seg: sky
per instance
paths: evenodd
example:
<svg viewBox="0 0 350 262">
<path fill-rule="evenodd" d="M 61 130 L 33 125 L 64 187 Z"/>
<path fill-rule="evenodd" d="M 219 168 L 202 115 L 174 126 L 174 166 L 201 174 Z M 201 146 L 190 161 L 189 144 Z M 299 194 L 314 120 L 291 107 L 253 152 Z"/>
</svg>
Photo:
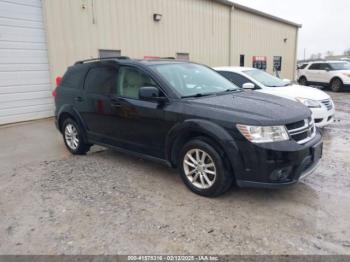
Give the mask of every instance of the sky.
<svg viewBox="0 0 350 262">
<path fill-rule="evenodd" d="M 312 54 L 320 53 L 324 56 L 327 51 L 331 51 L 336 55 L 343 54 L 344 50 L 350 48 L 350 0 L 234 0 L 234 2 L 283 18 L 303 25 L 299 32 L 298 55 L 298 59 L 304 59 L 304 49 L 307 59 Z"/>
</svg>

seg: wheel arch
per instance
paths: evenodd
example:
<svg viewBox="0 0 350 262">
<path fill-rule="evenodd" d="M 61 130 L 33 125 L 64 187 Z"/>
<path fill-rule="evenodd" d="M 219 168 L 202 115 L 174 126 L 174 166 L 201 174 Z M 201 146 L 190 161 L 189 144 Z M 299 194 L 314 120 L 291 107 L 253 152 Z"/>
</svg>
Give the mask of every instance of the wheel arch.
<svg viewBox="0 0 350 262">
<path fill-rule="evenodd" d="M 339 79 L 340 80 L 342 84 L 344 84 L 343 79 L 342 81 L 341 77 L 337 76 L 333 76 L 330 81 L 329 84 L 331 84 L 335 79 Z"/>
<path fill-rule="evenodd" d="M 307 81 L 307 77 L 305 75 L 301 75 L 298 79 L 299 82 L 301 80 L 299 79 L 305 78 L 306 82 Z"/>
<path fill-rule="evenodd" d="M 63 124 L 66 119 L 69 118 L 73 119 L 81 128 L 83 132 L 83 137 L 84 141 L 88 141 L 87 139 L 86 130 L 86 126 L 82 118 L 79 113 L 75 110 L 73 106 L 69 105 L 65 105 L 63 106 L 62 106 L 57 115 L 57 124 L 58 128 L 62 133 Z"/>
<path fill-rule="evenodd" d="M 166 140 L 165 153 L 166 159 L 170 162 L 173 167 L 177 167 L 179 155 L 182 148 L 187 142 L 191 140 L 196 138 L 200 138 L 205 141 L 212 146 L 218 151 L 220 155 L 224 157 L 225 162 L 230 170 L 235 171 L 239 161 L 234 161 L 239 154 L 238 147 L 233 138 L 225 129 L 218 125 L 212 122 L 207 120 L 197 119 L 191 119 L 183 122 L 174 127 L 169 133 Z"/>
</svg>

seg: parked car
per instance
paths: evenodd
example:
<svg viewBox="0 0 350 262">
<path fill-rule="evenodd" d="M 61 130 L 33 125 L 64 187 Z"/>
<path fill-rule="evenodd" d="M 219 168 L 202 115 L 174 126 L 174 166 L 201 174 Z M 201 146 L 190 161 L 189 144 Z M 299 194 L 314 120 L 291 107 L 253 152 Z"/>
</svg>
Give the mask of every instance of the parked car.
<svg viewBox="0 0 350 262">
<path fill-rule="evenodd" d="M 307 65 L 304 69 L 299 70 L 299 78 L 298 80 L 301 85 L 317 85 L 321 86 L 330 87 L 331 91 L 337 92 L 341 91 L 345 87 L 350 87 L 350 63 L 345 61 L 323 61 L 319 62 L 312 62 Z"/>
<path fill-rule="evenodd" d="M 109 147 L 150 159 L 162 161 L 179 170 L 184 183 L 195 193 L 206 196 L 216 196 L 228 190 L 234 180 L 240 186 L 267 187 L 279 187 L 293 184 L 314 171 L 322 155 L 322 137 L 315 127 L 311 117 L 311 111 L 299 103 L 262 93 L 245 91 L 234 85 L 212 69 L 202 65 L 171 60 L 137 60 L 122 58 L 81 61 L 70 67 L 54 92 L 56 108 L 56 124 L 63 137 L 65 145 L 72 154 L 85 154 L 93 144 Z"/>
<path fill-rule="evenodd" d="M 314 88 L 292 84 L 290 80 L 282 80 L 263 71 L 254 68 L 244 67 L 217 67 L 216 70 L 233 83 L 240 87 L 251 89 L 255 90 L 259 92 L 278 96 L 302 103 L 310 109 L 316 125 L 318 127 L 323 127 L 333 122 L 334 121 L 335 109 L 333 101 L 329 95 L 322 91 Z"/>
</svg>

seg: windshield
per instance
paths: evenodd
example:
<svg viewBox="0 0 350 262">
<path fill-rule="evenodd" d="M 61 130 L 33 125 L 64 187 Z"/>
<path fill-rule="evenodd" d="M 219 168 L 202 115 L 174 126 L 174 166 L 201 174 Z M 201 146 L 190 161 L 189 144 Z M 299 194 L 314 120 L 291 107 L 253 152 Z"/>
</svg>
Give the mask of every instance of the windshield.
<svg viewBox="0 0 350 262">
<path fill-rule="evenodd" d="M 251 77 L 255 80 L 264 85 L 268 87 L 281 87 L 289 85 L 289 83 L 284 82 L 284 81 L 265 72 L 261 70 L 247 70 L 249 71 L 244 71 L 244 73 Z"/>
<path fill-rule="evenodd" d="M 345 62 L 343 63 L 329 63 L 330 67 L 331 65 L 332 70 L 350 70 L 350 63 Z"/>
<path fill-rule="evenodd" d="M 171 86 L 179 92 L 182 97 L 201 96 L 209 95 L 218 93 L 223 92 L 239 90 L 240 88 L 236 86 L 214 71 L 204 66 L 196 64 L 186 63 L 178 63 L 174 64 L 168 64 L 154 65 L 153 67 L 160 75 L 164 77 Z"/>
</svg>

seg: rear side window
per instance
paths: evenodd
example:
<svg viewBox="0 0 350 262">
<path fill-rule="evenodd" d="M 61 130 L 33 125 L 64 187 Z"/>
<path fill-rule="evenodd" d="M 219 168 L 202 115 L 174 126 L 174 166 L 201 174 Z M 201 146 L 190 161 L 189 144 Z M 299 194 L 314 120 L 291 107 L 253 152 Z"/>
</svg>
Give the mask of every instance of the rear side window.
<svg viewBox="0 0 350 262">
<path fill-rule="evenodd" d="M 85 91 L 88 93 L 94 94 L 107 95 L 111 93 L 115 89 L 117 82 L 117 71 L 115 68 L 106 66 L 101 66 L 103 67 L 97 67 L 90 69 L 85 81 Z"/>
<path fill-rule="evenodd" d="M 305 69 L 306 68 L 308 64 L 303 64 L 299 66 L 298 69 Z"/>
<path fill-rule="evenodd" d="M 78 65 L 69 68 L 63 77 L 63 78 L 60 85 L 66 87 L 72 88 L 81 89 L 83 88 L 84 80 L 88 69 L 86 66 L 82 66 Z"/>
<path fill-rule="evenodd" d="M 314 63 L 307 69 L 312 70 L 321 70 L 321 63 Z"/>
</svg>

